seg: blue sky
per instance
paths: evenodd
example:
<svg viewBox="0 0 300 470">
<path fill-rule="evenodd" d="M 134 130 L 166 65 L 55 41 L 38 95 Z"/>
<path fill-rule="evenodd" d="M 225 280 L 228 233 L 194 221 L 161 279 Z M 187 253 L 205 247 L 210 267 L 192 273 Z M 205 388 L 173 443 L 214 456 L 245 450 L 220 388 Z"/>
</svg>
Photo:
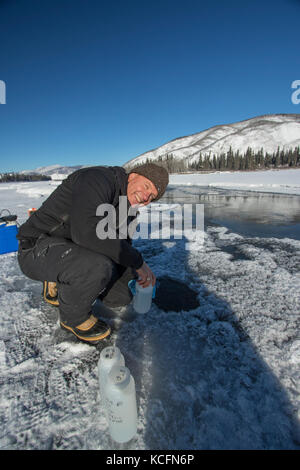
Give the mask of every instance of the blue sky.
<svg viewBox="0 0 300 470">
<path fill-rule="evenodd" d="M 0 104 L 0 171 L 15 171 L 53 164 L 72 165 L 95 164 L 121 165 L 131 159 L 172 139 L 201 131 L 217 124 L 230 123 L 263 114 L 276 113 L 300 113 L 300 106 L 291 102 L 291 83 L 300 78 L 299 30 L 300 0 L 193 1 L 157 0 L 146 1 L 56 0 L 0 0 L 0 78 L 6 85 L 6 104 Z"/>
</svg>

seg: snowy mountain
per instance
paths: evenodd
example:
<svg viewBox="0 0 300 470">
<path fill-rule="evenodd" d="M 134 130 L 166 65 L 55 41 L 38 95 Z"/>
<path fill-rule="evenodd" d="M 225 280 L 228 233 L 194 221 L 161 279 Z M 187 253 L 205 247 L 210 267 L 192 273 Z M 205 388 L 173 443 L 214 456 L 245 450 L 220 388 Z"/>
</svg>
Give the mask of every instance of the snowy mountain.
<svg viewBox="0 0 300 470">
<path fill-rule="evenodd" d="M 217 157 L 224 153 L 226 154 L 231 147 L 233 152 L 239 151 L 241 155 L 250 147 L 255 151 L 259 151 L 263 148 L 263 152 L 274 153 L 280 146 L 280 150 L 288 150 L 300 146 L 300 114 L 270 114 L 256 117 L 231 124 L 217 125 L 208 129 L 195 134 L 174 139 L 155 149 L 146 152 L 130 160 L 123 165 L 124 168 L 130 168 L 137 164 L 141 164 L 147 161 L 156 161 L 160 157 L 164 158 L 168 155 L 179 161 L 184 161 L 190 165 L 199 160 L 200 154 L 204 157 L 206 156 Z M 50 176 L 54 180 L 61 180 L 65 178 L 73 172 L 81 168 L 90 166 L 92 165 L 63 166 L 56 164 L 37 168 L 34 170 L 26 170 L 21 173 L 37 173 Z"/>
<path fill-rule="evenodd" d="M 213 155 L 219 156 L 222 153 L 226 153 L 231 147 L 234 153 L 239 150 L 243 154 L 249 146 L 254 150 L 259 151 L 262 147 L 264 152 L 275 152 L 279 146 L 281 150 L 293 149 L 300 145 L 300 114 L 271 114 L 256 117 L 231 124 L 217 125 L 201 132 L 188 136 L 177 138 L 155 149 L 142 154 L 139 156 L 128 161 L 124 166 L 125 168 L 144 163 L 146 160 L 153 161 L 157 160 L 160 156 L 165 157 L 172 154 L 174 158 L 181 160 L 185 160 L 190 164 L 198 160 L 201 152 L 202 156 Z"/>
<path fill-rule="evenodd" d="M 54 164 L 54 165 L 39 167 L 33 170 L 24 170 L 19 173 L 28 174 L 36 173 L 44 175 L 49 176 L 54 180 L 60 180 L 65 179 L 68 175 L 81 168 L 89 166 L 89 165 L 66 166 L 62 166 L 58 164 Z"/>
</svg>

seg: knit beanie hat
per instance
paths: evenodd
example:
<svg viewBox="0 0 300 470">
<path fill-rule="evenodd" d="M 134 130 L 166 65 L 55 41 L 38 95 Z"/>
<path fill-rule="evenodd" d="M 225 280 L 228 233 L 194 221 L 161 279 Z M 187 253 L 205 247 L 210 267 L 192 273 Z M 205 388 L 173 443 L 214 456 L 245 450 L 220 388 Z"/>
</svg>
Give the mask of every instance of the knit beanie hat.
<svg viewBox="0 0 300 470">
<path fill-rule="evenodd" d="M 169 182 L 169 178 L 168 171 L 164 167 L 151 163 L 147 163 L 136 167 L 130 170 L 129 174 L 132 173 L 136 173 L 141 175 L 145 177 L 151 181 L 155 186 L 158 192 L 157 197 L 153 201 L 160 199 L 164 193 Z"/>
</svg>

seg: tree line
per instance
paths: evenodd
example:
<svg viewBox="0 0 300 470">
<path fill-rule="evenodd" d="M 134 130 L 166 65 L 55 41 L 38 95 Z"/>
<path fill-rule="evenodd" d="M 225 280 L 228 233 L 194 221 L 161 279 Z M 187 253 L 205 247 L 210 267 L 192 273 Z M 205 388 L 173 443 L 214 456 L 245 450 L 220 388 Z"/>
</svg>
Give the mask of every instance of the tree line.
<svg viewBox="0 0 300 470">
<path fill-rule="evenodd" d="M 250 147 L 243 153 L 239 151 L 233 152 L 232 147 L 225 153 L 218 155 L 204 155 L 200 154 L 190 162 L 186 159 L 178 159 L 174 157 L 172 153 L 162 156 L 161 154 L 155 162 L 164 167 L 171 173 L 178 173 L 194 171 L 206 171 L 210 170 L 214 171 L 242 171 L 264 169 L 300 167 L 300 146 L 287 150 L 281 150 L 279 146 L 276 152 L 264 152 L 263 147 L 259 151 L 255 151 Z M 151 161 L 148 157 L 145 163 L 150 163 Z"/>
<path fill-rule="evenodd" d="M 10 173 L 0 173 L 0 183 L 3 182 L 27 182 L 40 181 L 44 181 L 51 180 L 51 177 L 49 176 L 44 175 L 35 173 L 29 174 L 18 173 L 12 172 L 8 172 Z"/>
</svg>

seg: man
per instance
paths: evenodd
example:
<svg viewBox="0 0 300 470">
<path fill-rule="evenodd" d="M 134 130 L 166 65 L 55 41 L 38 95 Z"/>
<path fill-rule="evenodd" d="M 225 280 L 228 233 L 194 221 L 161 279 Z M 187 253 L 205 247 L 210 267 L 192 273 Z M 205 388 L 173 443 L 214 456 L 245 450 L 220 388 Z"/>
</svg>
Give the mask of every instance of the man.
<svg viewBox="0 0 300 470">
<path fill-rule="evenodd" d="M 158 199 L 163 195 L 168 184 L 168 172 L 163 168 L 154 164 L 145 164 L 131 170 L 128 175 L 122 167 L 91 167 L 82 169 L 73 173 L 59 185 L 38 210 L 34 212 L 20 228 L 18 235 L 19 243 L 18 260 L 22 272 L 31 279 L 42 281 L 44 287 L 43 292 L 45 300 L 59 307 L 60 321 L 61 327 L 71 332 L 80 340 L 95 343 L 111 334 L 109 326 L 92 314 L 92 305 L 98 296 L 108 306 L 128 305 L 132 297 L 128 287 L 129 280 L 139 277 L 139 283 L 144 287 L 155 284 L 155 276 L 139 252 L 132 246 L 130 237 L 125 238 L 118 233 L 115 238 L 105 238 L 97 236 L 97 226 L 104 216 L 99 214 L 98 209 L 103 204 L 111 204 L 119 216 L 120 208 L 120 196 L 126 197 L 127 206 L 145 206 Z M 135 218 L 126 214 L 126 226 Z"/>
</svg>

